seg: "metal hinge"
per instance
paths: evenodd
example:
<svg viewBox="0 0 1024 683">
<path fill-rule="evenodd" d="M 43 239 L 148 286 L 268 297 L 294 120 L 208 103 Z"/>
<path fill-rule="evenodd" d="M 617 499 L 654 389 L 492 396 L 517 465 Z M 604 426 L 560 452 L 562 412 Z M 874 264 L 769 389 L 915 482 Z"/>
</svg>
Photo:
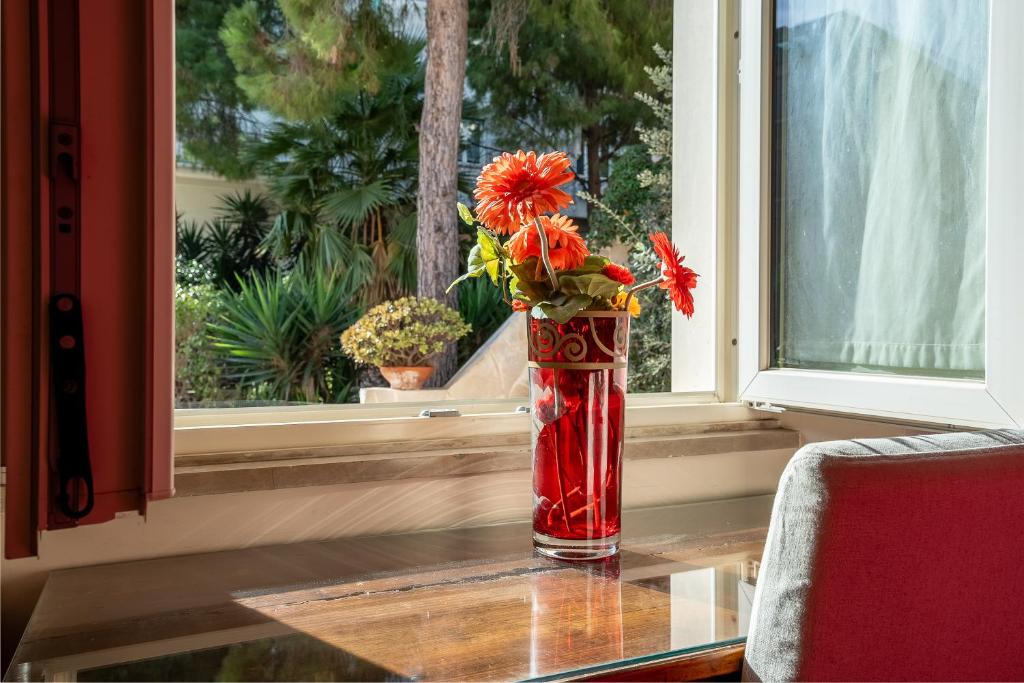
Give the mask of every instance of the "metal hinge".
<svg viewBox="0 0 1024 683">
<path fill-rule="evenodd" d="M 462 415 L 458 409 L 450 408 L 431 408 L 422 410 L 419 414 L 420 417 L 426 417 L 430 418 L 441 417 L 458 417 Z"/>
<path fill-rule="evenodd" d="M 786 411 L 785 407 L 775 405 L 766 401 L 744 401 L 744 404 L 749 408 L 760 411 L 775 413 L 782 413 Z"/>
</svg>

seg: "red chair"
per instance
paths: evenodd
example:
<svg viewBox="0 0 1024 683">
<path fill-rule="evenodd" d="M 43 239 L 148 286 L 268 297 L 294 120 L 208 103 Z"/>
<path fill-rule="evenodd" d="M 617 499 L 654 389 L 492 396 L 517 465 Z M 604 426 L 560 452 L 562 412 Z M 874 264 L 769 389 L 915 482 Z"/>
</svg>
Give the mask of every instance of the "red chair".
<svg viewBox="0 0 1024 683">
<path fill-rule="evenodd" d="M 1024 680 L 1024 431 L 1001 431 L 822 443 L 806 446 L 793 457 L 780 480 L 755 597 L 744 665 L 744 680 Z"/>
</svg>

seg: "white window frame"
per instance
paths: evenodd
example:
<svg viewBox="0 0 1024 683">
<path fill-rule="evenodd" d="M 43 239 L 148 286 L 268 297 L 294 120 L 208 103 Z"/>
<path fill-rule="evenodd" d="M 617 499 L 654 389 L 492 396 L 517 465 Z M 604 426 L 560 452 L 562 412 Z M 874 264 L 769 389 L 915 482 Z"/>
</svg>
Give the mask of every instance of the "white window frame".
<svg viewBox="0 0 1024 683">
<path fill-rule="evenodd" d="M 696 314 L 688 321 L 674 310 L 672 329 L 672 394 L 630 394 L 627 398 L 627 422 L 631 427 L 750 419 L 759 416 L 735 403 L 735 384 L 728 373 L 733 369 L 729 312 L 722 275 L 733 270 L 723 263 L 730 249 L 723 247 L 726 232 L 720 229 L 733 214 L 718 177 L 733 166 L 718 161 L 733 146 L 717 143 L 725 109 L 718 104 L 727 95 L 720 88 L 722 70 L 735 72 L 734 33 L 738 19 L 736 0 L 673 0 L 673 92 L 673 226 L 665 226 L 687 258 L 687 263 L 702 275 L 695 293 Z M 519 433 L 528 428 L 528 417 L 516 409 L 528 402 L 524 399 L 433 401 L 420 403 L 315 405 L 218 409 L 179 409 L 175 411 L 175 453 L 303 448 L 346 443 L 449 438 L 481 434 Z M 460 417 L 425 417 L 420 414 L 428 409 L 457 409 Z"/>
<path fill-rule="evenodd" d="M 860 373 L 771 368 L 770 363 L 769 307 L 770 161 L 770 128 L 772 0 L 743 0 L 741 14 L 740 158 L 739 179 L 739 251 L 738 386 L 740 398 L 748 402 L 970 427 L 1024 426 L 1024 289 L 1021 278 L 1024 249 L 1024 46 L 1018 31 L 1024 24 L 1024 3 L 1019 0 L 990 0 L 990 16 L 985 299 L 985 377 L 983 381 L 933 379 Z"/>
</svg>

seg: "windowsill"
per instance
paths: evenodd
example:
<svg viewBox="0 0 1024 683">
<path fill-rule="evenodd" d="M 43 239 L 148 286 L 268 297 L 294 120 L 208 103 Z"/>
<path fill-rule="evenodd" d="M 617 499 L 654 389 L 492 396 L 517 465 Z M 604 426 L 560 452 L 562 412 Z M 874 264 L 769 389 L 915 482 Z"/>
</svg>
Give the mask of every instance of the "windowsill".
<svg viewBox="0 0 1024 683">
<path fill-rule="evenodd" d="M 391 425 L 391 439 L 278 448 L 240 448 L 210 452 L 179 450 L 176 459 L 175 487 L 177 496 L 187 496 L 406 479 L 462 476 L 528 470 L 531 464 L 528 415 L 519 414 L 512 418 L 518 428 L 513 431 L 492 431 L 476 423 L 474 433 L 403 439 L 395 439 L 395 425 Z M 655 416 L 633 410 L 627 422 L 625 460 L 632 461 L 799 448 L 799 434 L 744 408 L 728 404 L 675 406 L 675 423 L 649 424 Z M 245 431 L 265 431 L 254 425 L 235 425 L 238 435 L 248 442 L 253 436 Z M 469 418 L 423 418 L 434 426 L 453 427 L 455 421 Z M 361 436 L 373 436 L 359 429 Z"/>
</svg>

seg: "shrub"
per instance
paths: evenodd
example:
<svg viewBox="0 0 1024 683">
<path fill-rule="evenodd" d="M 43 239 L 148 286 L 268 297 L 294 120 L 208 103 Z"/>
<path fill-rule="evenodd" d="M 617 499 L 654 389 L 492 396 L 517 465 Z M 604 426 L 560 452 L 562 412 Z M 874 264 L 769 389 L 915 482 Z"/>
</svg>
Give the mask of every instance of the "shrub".
<svg viewBox="0 0 1024 683">
<path fill-rule="evenodd" d="M 314 270 L 301 267 L 288 274 L 276 273 L 239 281 L 239 291 L 223 290 L 220 297 L 221 311 L 216 322 L 209 326 L 209 336 L 225 367 L 225 376 L 236 382 L 249 398 L 292 401 L 347 402 L 353 398 L 356 389 L 353 364 L 344 357 L 336 341 L 343 330 L 349 326 L 359 313 L 353 303 L 353 292 L 341 286 L 337 279 Z"/>
<path fill-rule="evenodd" d="M 383 303 L 373 308 L 340 336 L 343 350 L 357 362 L 381 367 L 396 366 L 423 366 L 433 356 L 441 352 L 447 344 L 455 341 L 469 333 L 471 329 L 462 319 L 459 313 L 436 300 L 428 298 L 405 297 L 400 299 Z"/>
<path fill-rule="evenodd" d="M 175 290 L 175 399 L 178 407 L 200 402 L 224 400 L 226 392 L 222 388 L 221 374 L 215 353 L 206 336 L 206 327 L 219 313 L 219 302 L 217 289 L 211 284 L 212 274 L 200 266 L 177 257 L 177 284 Z"/>
</svg>

